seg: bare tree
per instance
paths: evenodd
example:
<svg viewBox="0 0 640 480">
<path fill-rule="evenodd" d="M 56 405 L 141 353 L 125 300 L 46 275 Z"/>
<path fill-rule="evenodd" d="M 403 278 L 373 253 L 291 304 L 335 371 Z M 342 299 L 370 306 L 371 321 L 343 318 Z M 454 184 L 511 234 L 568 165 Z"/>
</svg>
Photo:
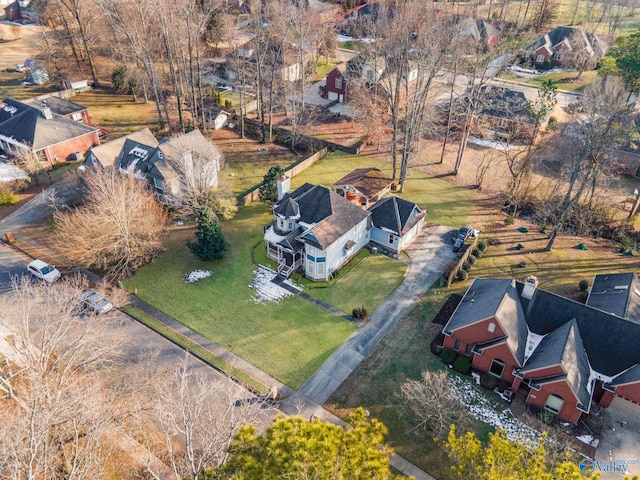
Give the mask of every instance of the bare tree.
<svg viewBox="0 0 640 480">
<path fill-rule="evenodd" d="M 150 405 L 141 405 L 135 417 L 135 422 L 148 453 L 146 469 L 153 479 L 167 478 L 158 468 L 154 458 L 161 458 L 176 479 L 202 480 L 206 478 L 206 470 L 220 466 L 226 458 L 228 446 L 241 426 L 248 423 L 261 423 L 261 418 L 270 407 L 265 401 L 256 397 L 226 378 L 213 379 L 192 373 L 185 358 L 170 374 L 162 376 L 153 382 L 152 401 Z M 156 428 L 159 435 L 152 433 Z"/>
<path fill-rule="evenodd" d="M 413 428 L 422 428 L 432 431 L 436 438 L 444 438 L 449 431 L 450 425 L 455 424 L 458 428 L 465 429 L 465 421 L 469 416 L 462 406 L 455 400 L 455 395 L 451 387 L 451 382 L 448 374 L 444 371 L 435 372 L 424 371 L 420 380 L 409 380 L 401 385 L 401 394 L 409 409 L 418 421 Z"/>
<path fill-rule="evenodd" d="M 616 77 L 606 77 L 588 86 L 582 99 L 583 114 L 566 127 L 563 133 L 566 143 L 562 151 L 566 158 L 565 164 L 569 165 L 566 191 L 560 204 L 551 219 L 553 224 L 546 250 L 551 250 L 558 234 L 564 226 L 566 220 L 589 188 L 595 190 L 598 180 L 612 165 L 615 160 L 617 150 L 629 141 L 632 130 L 631 111 L 626 101 L 626 92 L 620 79 Z"/>
<path fill-rule="evenodd" d="M 0 325 L 3 359 L 0 363 L 0 391 L 3 395 L 0 419 L 2 426 L 0 437 L 0 477 L 14 480 L 57 479 L 90 479 L 103 478 L 106 466 L 112 458 L 116 425 L 120 404 L 118 397 L 105 388 L 101 372 L 106 374 L 119 346 L 118 334 L 101 318 L 94 316 L 80 317 L 78 294 L 86 285 L 79 276 L 50 285 L 35 284 L 27 279 L 15 280 L 13 293 L 0 312 Z"/>
<path fill-rule="evenodd" d="M 61 252 L 71 259 L 88 268 L 94 268 L 105 271 L 110 278 L 117 279 L 129 275 L 138 267 L 149 261 L 162 250 L 160 238 L 166 224 L 166 215 L 145 182 L 131 176 L 123 175 L 111 170 L 96 170 L 88 173 L 86 179 L 86 191 L 84 204 L 73 211 L 55 213 L 54 220 L 57 230 L 57 244 Z"/>
<path fill-rule="evenodd" d="M 218 185 L 218 176 L 223 162 L 222 155 L 218 148 L 198 131 L 194 131 L 174 139 L 170 143 L 171 147 L 165 150 L 168 162 L 178 175 L 179 190 L 174 197 L 173 203 L 183 214 L 192 215 L 198 212 L 203 206 L 211 206 L 214 196 L 214 190 Z"/>
</svg>

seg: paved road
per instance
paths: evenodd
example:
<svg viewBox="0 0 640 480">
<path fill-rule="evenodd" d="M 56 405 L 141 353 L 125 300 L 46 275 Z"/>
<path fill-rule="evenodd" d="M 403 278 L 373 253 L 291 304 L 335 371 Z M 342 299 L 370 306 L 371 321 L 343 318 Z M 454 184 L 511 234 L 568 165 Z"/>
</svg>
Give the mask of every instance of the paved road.
<svg viewBox="0 0 640 480">
<path fill-rule="evenodd" d="M 385 335 L 409 310 L 442 274 L 445 267 L 455 256 L 449 240 L 451 228 L 443 226 L 428 227 L 410 245 L 406 250 L 411 260 L 410 268 L 403 282 L 373 313 L 368 321 L 361 327 L 342 345 L 334 353 L 309 379 L 298 392 L 299 395 L 319 405 L 324 404 L 328 399 L 382 339 Z"/>
<path fill-rule="evenodd" d="M 11 280 L 13 276 L 27 274 L 26 267 L 31 260 L 31 259 L 25 255 L 21 254 L 4 244 L 0 242 L 0 294 L 8 292 L 11 290 Z"/>
</svg>

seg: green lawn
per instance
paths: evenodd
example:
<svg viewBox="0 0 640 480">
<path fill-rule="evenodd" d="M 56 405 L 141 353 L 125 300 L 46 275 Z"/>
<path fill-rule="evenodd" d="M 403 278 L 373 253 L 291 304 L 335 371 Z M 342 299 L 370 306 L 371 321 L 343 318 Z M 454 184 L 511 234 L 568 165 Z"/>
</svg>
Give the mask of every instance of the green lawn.
<svg viewBox="0 0 640 480">
<path fill-rule="evenodd" d="M 255 148 L 250 151 L 245 150 L 237 153 L 230 152 L 226 152 L 224 157 L 225 163 L 225 169 L 222 171 L 223 179 L 228 182 L 234 195 L 239 195 L 262 182 L 264 176 L 272 166 L 279 166 L 285 169 L 299 158 L 283 147 L 272 145 L 265 145 L 269 150 L 268 152 L 259 152 L 258 147 L 266 147 L 256 142 Z"/>
<path fill-rule="evenodd" d="M 570 72 L 556 72 L 545 75 L 541 75 L 531 78 L 520 77 L 509 72 L 504 72 L 501 76 L 506 79 L 523 83 L 538 87 L 544 82 L 551 80 L 553 81 L 558 90 L 573 91 L 581 90 L 587 85 L 594 82 L 598 76 L 597 71 L 585 71 L 581 76 L 579 81 L 575 81 L 578 72 L 572 71 Z"/>
<path fill-rule="evenodd" d="M 350 263 L 340 270 L 340 274 L 330 282 L 313 282 L 300 276 L 293 280 L 306 287 L 305 292 L 331 305 L 348 314 L 356 307 L 364 306 L 370 314 L 402 283 L 407 266 L 382 255 L 372 255 L 364 248 Z"/>
<path fill-rule="evenodd" d="M 290 297 L 276 303 L 259 304 L 253 301 L 254 293 L 248 286 L 253 278 L 252 272 L 255 266 L 251 260 L 251 249 L 262 239 L 262 227 L 271 220 L 270 209 L 261 205 L 240 208 L 235 220 L 224 223 L 224 233 L 231 247 L 222 260 L 202 263 L 191 255 L 185 244 L 193 235 L 193 228 L 174 230 L 170 235 L 166 244 L 167 250 L 152 263 L 142 268 L 124 284 L 130 292 L 137 288 L 138 296 L 196 331 L 218 343 L 293 388 L 298 388 L 355 329 L 354 325 L 302 299 Z M 212 276 L 194 284 L 184 283 L 185 274 L 195 269 L 207 269 L 213 272 Z"/>
<path fill-rule="evenodd" d="M 422 207 L 427 209 L 427 221 L 431 223 L 447 225 L 454 227 L 465 224 L 474 208 L 472 192 L 437 178 L 433 178 L 415 169 L 410 168 L 404 192 L 398 195 L 415 202 Z M 374 158 L 347 154 L 343 152 L 336 152 L 329 155 L 292 179 L 292 188 L 296 188 L 306 182 L 315 183 L 330 186 L 338 179 L 357 168 L 372 167 L 379 168 L 391 177 L 391 165 L 387 162 Z"/>
</svg>

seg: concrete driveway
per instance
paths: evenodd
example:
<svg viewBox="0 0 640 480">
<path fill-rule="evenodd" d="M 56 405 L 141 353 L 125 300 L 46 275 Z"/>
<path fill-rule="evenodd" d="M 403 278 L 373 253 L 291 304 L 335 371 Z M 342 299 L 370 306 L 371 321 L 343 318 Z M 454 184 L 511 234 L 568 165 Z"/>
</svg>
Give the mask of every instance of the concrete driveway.
<svg viewBox="0 0 640 480">
<path fill-rule="evenodd" d="M 373 313 L 368 321 L 364 324 L 342 345 L 325 362 L 298 391 L 299 395 L 321 406 L 346 379 L 382 339 L 387 332 L 395 325 L 433 284 L 439 279 L 448 263 L 455 257 L 450 241 L 452 228 L 444 226 L 431 226 L 425 228 L 421 234 L 405 249 L 410 258 L 410 267 L 403 282 Z"/>
<path fill-rule="evenodd" d="M 607 414 L 611 420 L 610 427 L 601 434 L 595 460 L 608 464 L 609 461 L 632 460 L 639 462 L 634 464 L 627 464 L 628 475 L 640 475 L 640 406 L 620 398 L 616 397 L 611 405 L 607 410 Z M 611 473 L 601 472 L 601 480 L 613 479 L 620 480 L 624 477 L 619 473 Z"/>
</svg>

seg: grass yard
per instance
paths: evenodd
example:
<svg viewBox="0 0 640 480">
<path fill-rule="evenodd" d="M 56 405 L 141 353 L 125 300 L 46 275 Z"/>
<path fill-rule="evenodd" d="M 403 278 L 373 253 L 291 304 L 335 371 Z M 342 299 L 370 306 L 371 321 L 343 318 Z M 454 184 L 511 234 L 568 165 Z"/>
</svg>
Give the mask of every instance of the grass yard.
<svg viewBox="0 0 640 480">
<path fill-rule="evenodd" d="M 28 85 L 24 86 L 20 85 L 20 82 L 26 80 L 26 74 L 23 72 L 12 72 L 0 71 L 0 98 L 12 98 L 16 100 L 24 100 L 50 92 L 59 90 L 52 85 Z"/>
<path fill-rule="evenodd" d="M 124 284 L 130 292 L 137 288 L 138 296 L 201 334 L 223 346 L 296 390 L 355 329 L 354 325 L 302 299 L 290 297 L 276 303 L 259 304 L 253 301 L 254 293 L 248 286 L 252 281 L 255 266 L 251 260 L 251 250 L 262 238 L 262 227 L 271 220 L 270 209 L 261 205 L 240 208 L 235 220 L 223 224 L 225 236 L 231 247 L 222 260 L 211 262 L 202 262 L 193 257 L 185 245 L 193 236 L 194 229 L 186 227 L 172 231 L 166 243 L 167 250 L 152 263 L 142 268 Z M 212 276 L 193 284 L 187 284 L 184 280 L 186 273 L 197 269 L 207 269 L 213 272 Z"/>
<path fill-rule="evenodd" d="M 313 282 L 299 275 L 293 281 L 305 286 L 305 292 L 331 305 L 348 314 L 356 307 L 364 306 L 370 315 L 402 282 L 407 268 L 404 264 L 378 254 L 371 254 L 364 248 L 350 263 L 341 269 L 339 275 L 330 282 Z"/>
<path fill-rule="evenodd" d="M 503 78 L 538 87 L 545 81 L 552 80 L 558 90 L 573 91 L 583 90 L 586 85 L 594 82 L 598 77 L 597 71 L 586 71 L 581 75 L 580 80 L 576 82 L 577 72 L 573 71 L 567 72 L 556 72 L 545 75 L 541 75 L 531 78 L 520 77 L 507 71 L 501 74 Z"/>
<path fill-rule="evenodd" d="M 150 128 L 156 135 L 158 134 L 157 115 L 154 102 L 143 103 L 141 99 L 134 103 L 130 95 L 123 95 L 106 88 L 100 88 L 80 93 L 70 99 L 72 101 L 88 107 L 91 118 L 94 124 L 107 129 L 111 132 L 111 139 L 126 135 L 146 127 Z"/>
<path fill-rule="evenodd" d="M 455 227 L 468 223 L 469 217 L 473 210 L 473 192 L 464 188 L 449 183 L 441 179 L 430 177 L 414 168 L 410 168 L 404 191 L 400 196 L 415 202 L 427 210 L 427 221 L 431 223 L 447 225 Z M 292 188 L 296 188 L 306 182 L 315 183 L 330 186 L 340 178 L 356 168 L 373 167 L 379 168 L 391 177 L 391 167 L 389 163 L 376 158 L 352 155 L 341 152 L 334 152 L 312 166 L 292 179 Z"/>
</svg>

